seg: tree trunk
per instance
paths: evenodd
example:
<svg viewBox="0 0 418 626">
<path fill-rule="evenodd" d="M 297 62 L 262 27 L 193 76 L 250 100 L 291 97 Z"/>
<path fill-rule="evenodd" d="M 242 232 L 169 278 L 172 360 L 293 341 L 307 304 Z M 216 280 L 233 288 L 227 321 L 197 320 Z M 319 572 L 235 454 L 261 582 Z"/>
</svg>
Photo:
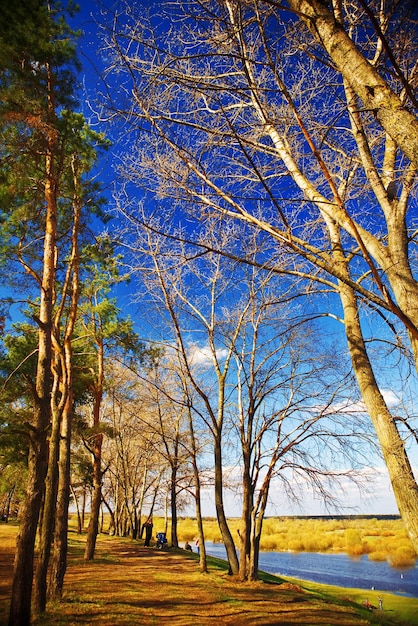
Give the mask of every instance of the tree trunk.
<svg viewBox="0 0 418 626">
<path fill-rule="evenodd" d="M 68 540 L 68 514 L 70 495 L 70 465 L 73 407 L 73 358 L 72 341 L 78 310 L 80 282 L 79 275 L 79 238 L 81 211 L 82 207 L 81 180 L 78 168 L 79 164 L 79 158 L 74 154 L 72 161 L 73 182 L 74 186 L 73 209 L 74 215 L 72 237 L 72 252 L 67 275 L 66 285 L 71 286 L 71 307 L 64 339 L 64 362 L 65 376 L 63 376 L 66 393 L 63 406 L 59 447 L 57 499 L 55 514 L 55 528 L 53 557 L 52 559 L 48 597 L 61 600 L 67 564 Z"/>
<path fill-rule="evenodd" d="M 378 386 L 368 355 L 361 328 L 356 296 L 353 290 L 340 280 L 339 285 L 339 292 L 344 314 L 345 330 L 354 373 L 358 383 L 362 398 L 375 430 L 389 475 L 400 514 L 405 524 L 411 542 L 418 555 L 418 489 L 405 448 L 404 443 L 398 432 L 394 418 L 389 411 Z M 333 246 L 333 254 L 342 271 L 347 272 L 346 261 L 343 254 L 340 241 L 339 227 L 330 220 L 327 224 Z"/>
<path fill-rule="evenodd" d="M 202 514 L 201 505 L 201 487 L 199 471 L 197 460 L 197 451 L 193 420 L 191 409 L 188 403 L 188 420 L 192 451 L 192 461 L 195 490 L 195 503 L 196 517 L 198 529 L 199 551 L 200 573 L 207 573 L 207 562 Z M 187 384 L 183 380 L 184 388 L 187 389 Z M 185 394 L 187 398 L 187 390 Z"/>
<path fill-rule="evenodd" d="M 49 449 L 48 470 L 45 485 L 45 490 L 41 529 L 39 543 L 38 557 L 34 580 L 34 593 L 33 604 L 34 614 L 38 615 L 44 612 L 46 607 L 47 589 L 47 574 L 52 541 L 54 529 L 54 520 L 57 495 L 58 473 L 59 444 L 60 440 L 61 417 L 58 411 L 53 410 L 52 430 L 49 442 Z"/>
<path fill-rule="evenodd" d="M 96 386 L 94 394 L 93 419 L 93 426 L 95 431 L 93 443 L 93 492 L 91 500 L 91 509 L 84 558 L 86 560 L 93 560 L 99 525 L 99 516 L 101 503 L 102 471 L 101 467 L 102 455 L 102 447 L 103 435 L 99 432 L 101 407 L 103 395 L 104 373 L 104 345 L 101 331 L 100 336 L 96 338 L 98 349 L 98 370 Z"/>
<path fill-rule="evenodd" d="M 30 445 L 28 461 L 28 476 L 25 499 L 20 511 L 20 523 L 14 563 L 14 573 L 9 620 L 9 626 L 27 626 L 30 622 L 35 540 L 44 487 L 47 464 L 47 449 L 45 421 L 49 421 L 49 397 L 43 407 L 36 407 L 34 424 L 30 439 Z"/>
<path fill-rule="evenodd" d="M 346 286 L 340 285 L 341 300 L 343 305 L 347 339 L 353 367 L 363 400 L 376 432 L 382 453 L 385 461 L 400 514 L 405 524 L 411 542 L 418 555 L 418 518 L 416 514 L 418 510 L 418 489 L 405 448 L 404 443 L 398 432 L 395 421 L 387 407 L 377 383 L 368 357 L 361 330 L 355 296 L 351 289 Z"/>
<path fill-rule="evenodd" d="M 223 499 L 223 475 L 222 464 L 221 443 L 220 438 L 217 432 L 214 439 L 214 452 L 215 474 L 215 504 L 218 522 L 226 551 L 231 573 L 234 575 L 239 575 L 239 564 L 234 541 L 229 528 L 225 514 Z"/>
<path fill-rule="evenodd" d="M 243 489 L 243 493 L 242 512 L 241 517 L 242 523 L 240 531 L 240 553 L 239 576 L 243 582 L 249 578 L 250 570 L 251 536 L 251 527 L 252 499 L 252 489 L 250 472 L 249 468 L 250 462 L 250 452 L 247 445 L 243 445 L 243 479 L 242 483 Z"/>
<path fill-rule="evenodd" d="M 79 502 L 77 496 L 77 495 L 72 485 L 70 479 L 70 493 L 72 494 L 75 506 L 76 506 L 77 518 L 77 532 L 80 536 L 82 533 L 82 522 L 80 509 Z"/>
<path fill-rule="evenodd" d="M 21 510 L 19 531 L 14 564 L 14 574 L 10 609 L 9 626 L 27 626 L 30 622 L 35 540 L 47 469 L 47 434 L 50 422 L 50 403 L 52 344 L 51 340 L 53 299 L 56 270 L 56 220 L 57 210 L 55 192 L 55 183 L 53 167 L 53 155 L 55 144 L 55 133 L 51 132 L 49 139 L 49 148 L 46 160 L 46 178 L 45 189 L 46 213 L 42 286 L 40 296 L 40 308 L 38 324 L 38 354 L 36 380 L 36 393 L 34 418 L 30 428 L 27 493 Z"/>
<path fill-rule="evenodd" d="M 257 521 L 255 518 L 253 521 L 253 528 L 251 542 L 251 550 L 250 559 L 248 580 L 253 581 L 258 580 L 258 573 L 259 557 L 261 534 L 261 528 L 258 532 L 257 526 L 258 527 Z"/>
<path fill-rule="evenodd" d="M 173 547 L 178 548 L 177 523 L 177 484 L 176 486 L 177 478 L 177 459 L 175 458 L 173 464 L 171 468 L 171 483 L 170 487 L 171 497 L 171 542 Z"/>
<path fill-rule="evenodd" d="M 58 600 L 62 598 L 63 587 L 67 564 L 68 540 L 68 514 L 70 494 L 70 461 L 71 441 L 72 419 L 72 394 L 67 399 L 66 407 L 63 414 L 61 434 L 59 462 L 59 476 L 57 498 L 57 504 L 55 514 L 55 528 L 53 554 L 51 561 L 50 583 L 48 593 L 49 598 Z"/>
<path fill-rule="evenodd" d="M 89 524 L 87 532 L 87 536 L 84 557 L 85 561 L 92 560 L 94 557 L 95 547 L 98 533 L 100 508 L 102 499 L 101 494 L 102 479 L 101 462 L 102 434 L 95 435 L 93 458 L 93 492 L 91 502 L 91 508 Z"/>
<path fill-rule="evenodd" d="M 202 515 L 201 504 L 201 499 L 200 482 L 199 478 L 196 483 L 196 474 L 195 477 L 195 504 L 196 516 L 198 531 L 200 573 L 208 573 L 207 562 L 207 557 L 206 552 L 204 531 Z M 198 469 L 197 472 L 198 475 Z"/>
</svg>

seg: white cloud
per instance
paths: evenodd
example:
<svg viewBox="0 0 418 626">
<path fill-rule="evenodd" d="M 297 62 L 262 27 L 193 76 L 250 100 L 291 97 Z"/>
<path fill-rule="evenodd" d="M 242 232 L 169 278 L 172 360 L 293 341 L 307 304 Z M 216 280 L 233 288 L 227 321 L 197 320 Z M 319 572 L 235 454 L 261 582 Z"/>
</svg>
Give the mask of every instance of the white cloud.
<svg viewBox="0 0 418 626">
<path fill-rule="evenodd" d="M 355 401 L 346 400 L 345 402 L 337 403 L 331 405 L 325 410 L 325 414 L 331 414 L 335 412 L 352 414 L 357 413 L 367 413 L 366 406 L 362 400 Z M 389 409 L 396 407 L 399 403 L 399 399 L 395 392 L 390 389 L 380 389 L 381 393 Z M 321 410 L 321 405 L 316 409 Z"/>
<path fill-rule="evenodd" d="M 209 346 L 200 347 L 194 344 L 189 347 L 188 352 L 189 357 L 191 365 L 200 365 L 207 366 L 212 363 L 213 359 L 212 351 Z M 216 356 L 219 361 L 220 360 L 226 357 L 229 352 L 225 349 L 216 349 Z"/>
<path fill-rule="evenodd" d="M 381 392 L 385 401 L 389 408 L 396 406 L 399 404 L 399 399 L 398 397 L 392 390 L 388 389 L 382 389 Z"/>
<path fill-rule="evenodd" d="M 327 508 L 320 497 L 314 493 L 307 482 L 303 485 L 300 477 L 301 484 L 300 499 L 297 503 L 289 500 L 280 481 L 273 481 L 270 488 L 269 501 L 266 513 L 268 516 L 307 515 L 305 516 L 354 514 L 361 515 L 399 515 L 398 510 L 387 471 L 385 467 L 377 467 L 363 471 L 364 484 L 361 490 L 349 479 L 342 479 L 339 486 L 335 486 L 335 494 L 343 503 L 343 508 Z M 230 489 L 224 488 L 224 501 L 227 517 L 239 517 L 241 513 L 241 500 L 236 488 Z M 213 486 L 207 486 L 202 491 L 202 512 L 204 516 L 216 517 Z M 239 481 L 239 468 L 235 467 L 226 469 L 226 483 L 233 485 Z M 193 511 L 189 510 L 188 514 L 193 515 Z M 212 475 L 209 470 L 207 478 Z"/>
</svg>

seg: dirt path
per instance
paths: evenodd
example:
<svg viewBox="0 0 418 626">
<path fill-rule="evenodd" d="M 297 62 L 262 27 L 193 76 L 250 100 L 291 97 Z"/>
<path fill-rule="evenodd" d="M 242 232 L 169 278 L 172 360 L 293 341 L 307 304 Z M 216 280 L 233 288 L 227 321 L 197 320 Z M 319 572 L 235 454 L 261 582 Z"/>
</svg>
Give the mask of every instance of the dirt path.
<svg viewBox="0 0 418 626">
<path fill-rule="evenodd" d="M 72 553 L 66 579 L 63 603 L 48 606 L 48 613 L 37 623 L 45 626 L 54 624 L 79 625 L 99 624 L 103 626 L 135 625 L 210 626 L 295 625 L 312 626 L 317 624 L 326 625 L 353 626 L 363 624 L 378 623 L 376 615 L 350 605 L 315 596 L 295 586 L 263 583 L 240 584 L 229 576 L 215 569 L 206 575 L 200 574 L 197 560 L 187 553 L 171 551 L 164 552 L 145 548 L 128 540 L 99 538 L 97 556 L 93 562 L 85 563 L 82 558 L 82 547 L 73 542 Z M 0 624 L 5 624 L 7 616 L 5 598 L 10 597 L 12 556 L 11 551 L 0 551 L 0 595 L 1 607 Z"/>
</svg>

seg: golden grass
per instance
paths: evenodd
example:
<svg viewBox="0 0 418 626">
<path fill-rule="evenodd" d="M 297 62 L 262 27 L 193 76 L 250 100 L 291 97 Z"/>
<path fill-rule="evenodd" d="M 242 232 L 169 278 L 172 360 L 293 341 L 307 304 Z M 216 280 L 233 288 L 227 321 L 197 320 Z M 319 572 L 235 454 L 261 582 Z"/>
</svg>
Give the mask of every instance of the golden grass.
<svg viewBox="0 0 418 626">
<path fill-rule="evenodd" d="M 374 554 L 374 560 L 386 560 L 392 565 L 397 567 L 414 565 L 416 557 L 402 520 L 398 519 L 372 519 L 366 518 L 340 519 L 280 518 L 267 518 L 264 523 L 260 550 L 271 551 L 339 552 L 355 556 L 366 554 Z M 178 536 L 180 542 L 191 541 L 197 536 L 197 525 L 195 520 L 188 518 L 178 519 Z M 208 541 L 221 542 L 221 537 L 217 522 L 213 519 L 204 520 L 205 537 Z M 232 533 L 238 543 L 238 530 L 240 526 L 240 519 L 231 519 L 230 525 Z M 156 518 L 154 528 L 163 527 L 165 522 Z"/>
<path fill-rule="evenodd" d="M 369 553 L 371 560 L 386 560 L 394 567 L 413 566 L 416 561 L 416 556 L 401 519 L 351 518 L 342 519 L 300 518 L 282 517 L 284 518 L 267 518 L 264 522 L 260 546 L 263 551 L 328 552 L 349 554 L 354 557 Z M 187 541 L 193 543 L 198 534 L 196 519 L 191 518 L 178 518 L 178 538 L 181 546 Z M 223 542 L 217 521 L 213 518 L 204 519 L 205 540 L 217 543 Z M 237 518 L 229 520 L 231 531 L 239 546 L 238 532 L 242 522 Z M 165 522 L 163 518 L 154 517 L 154 534 L 165 528 Z M 108 516 L 105 515 L 104 531 L 108 528 Z M 75 529 L 75 516 L 70 522 Z"/>
<path fill-rule="evenodd" d="M 242 584 L 226 574 L 226 563 L 210 558 L 210 570 L 208 575 L 199 574 L 197 555 L 178 550 L 161 551 L 143 548 L 143 542 L 102 535 L 98 537 L 96 559 L 86 564 L 82 559 L 85 537 L 71 533 L 69 564 L 62 603 L 48 604 L 46 614 L 37 622 L 40 626 L 65 625 L 70 626 L 96 624 L 103 626 L 133 625 L 208 626 L 222 625 L 235 626 L 275 625 L 288 626 L 295 624 L 306 626 L 325 625 L 355 626 L 368 624 L 405 625 L 418 623 L 418 599 L 397 597 L 390 594 L 384 594 L 384 611 L 368 611 L 362 604 L 367 599 L 377 605 L 378 592 L 342 589 L 265 575 L 264 582 Z M 9 544 L 17 528 L 0 524 L 0 624 L 6 623 L 12 576 L 12 550 Z"/>
</svg>

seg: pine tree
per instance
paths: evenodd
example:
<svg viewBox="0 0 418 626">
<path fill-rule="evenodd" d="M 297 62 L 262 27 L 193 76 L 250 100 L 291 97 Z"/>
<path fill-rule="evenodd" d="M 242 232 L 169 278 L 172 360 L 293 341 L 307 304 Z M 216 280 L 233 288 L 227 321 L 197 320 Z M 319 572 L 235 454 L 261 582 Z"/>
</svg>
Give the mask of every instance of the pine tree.
<svg viewBox="0 0 418 626">
<path fill-rule="evenodd" d="M 64 256 L 74 244 L 72 225 L 74 221 L 74 179 L 72 165 L 75 158 L 82 159 L 84 171 L 88 170 L 95 153 L 92 139 L 80 114 L 74 113 L 77 64 L 74 33 L 68 28 L 58 3 L 41 0 L 26 0 L 14 5 L 1 1 L 0 9 L 0 149 L 4 165 L 0 180 L 1 218 L 0 225 L 2 245 L 0 259 L 15 289 L 28 288 L 31 282 L 37 285 L 39 302 L 32 315 L 37 327 L 37 360 L 33 388 L 33 410 L 28 429 L 28 471 L 27 494 L 20 512 L 20 526 L 17 544 L 9 624 L 28 624 L 30 620 L 35 538 L 44 491 L 48 465 L 47 446 L 51 417 L 51 399 L 53 388 L 52 364 L 60 348 L 62 314 L 57 324 L 58 296 L 62 290 L 65 311 L 65 287 L 60 287 L 60 279 L 65 284 Z"/>
</svg>

